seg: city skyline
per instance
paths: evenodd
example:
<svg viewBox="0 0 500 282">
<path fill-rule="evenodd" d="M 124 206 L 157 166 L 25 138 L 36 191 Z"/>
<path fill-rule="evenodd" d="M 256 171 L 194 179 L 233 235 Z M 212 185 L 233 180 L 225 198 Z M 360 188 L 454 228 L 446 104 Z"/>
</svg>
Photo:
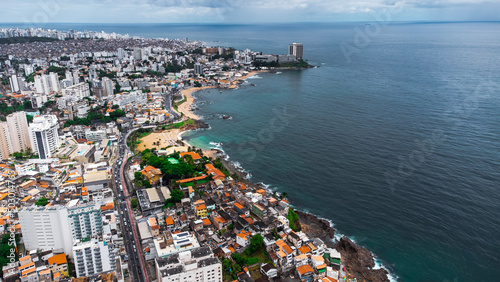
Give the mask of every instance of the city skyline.
<svg viewBox="0 0 500 282">
<path fill-rule="evenodd" d="M 256 1 L 249 3 L 241 0 L 231 1 L 217 1 L 205 0 L 201 1 L 183 0 L 157 0 L 139 1 L 127 0 L 118 2 L 114 0 L 102 1 L 94 0 L 83 2 L 56 0 L 42 1 L 29 0 L 14 4 L 8 3 L 1 4 L 4 12 L 1 22 L 6 23 L 19 22 L 34 25 L 46 23 L 225 23 L 229 24 L 246 23 L 324 22 L 361 21 L 376 21 L 378 13 L 389 10 L 390 17 L 383 20 L 396 21 L 499 21 L 500 17 L 497 12 L 500 7 L 499 1 L 485 0 L 445 0 L 441 1 L 423 0 L 410 0 L 394 1 L 376 0 L 368 2 L 364 1 L 354 1 L 346 2 L 335 0 L 326 1 L 296 0 L 285 2 L 277 0 L 269 1 Z"/>
</svg>

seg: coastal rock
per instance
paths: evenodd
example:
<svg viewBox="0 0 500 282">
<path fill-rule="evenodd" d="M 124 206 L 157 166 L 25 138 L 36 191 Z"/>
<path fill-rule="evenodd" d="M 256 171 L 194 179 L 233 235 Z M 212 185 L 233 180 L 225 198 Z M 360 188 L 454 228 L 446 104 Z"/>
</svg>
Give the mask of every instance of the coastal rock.
<svg viewBox="0 0 500 282">
<path fill-rule="evenodd" d="M 200 128 L 205 129 L 209 128 L 209 125 L 206 123 L 202 121 L 198 120 L 194 120 L 194 124 L 185 124 L 182 126 L 180 128 L 181 131 L 193 130 L 198 129 Z"/>
<path fill-rule="evenodd" d="M 375 262 L 372 253 L 366 249 L 356 244 L 346 237 L 342 237 L 335 248 L 342 254 L 343 263 L 350 278 L 355 278 L 359 281 L 389 281 L 386 269 L 373 269 Z"/>
<path fill-rule="evenodd" d="M 336 229 L 332 228 L 330 222 L 324 219 L 321 219 L 316 216 L 312 214 L 296 210 L 297 215 L 298 213 L 301 230 L 309 236 L 309 237 L 322 239 L 325 244 L 329 247 L 334 247 L 333 238 L 334 238 L 335 230 Z"/>
</svg>

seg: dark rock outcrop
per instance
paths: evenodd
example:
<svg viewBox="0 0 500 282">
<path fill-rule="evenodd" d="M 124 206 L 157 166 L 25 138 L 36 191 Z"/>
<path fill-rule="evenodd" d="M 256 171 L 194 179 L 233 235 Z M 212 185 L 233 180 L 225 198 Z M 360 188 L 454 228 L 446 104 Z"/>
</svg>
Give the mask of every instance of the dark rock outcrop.
<svg viewBox="0 0 500 282">
<path fill-rule="evenodd" d="M 351 278 L 357 278 L 357 281 L 389 281 L 386 270 L 382 269 L 372 269 L 375 265 L 374 257 L 371 252 L 364 248 L 356 244 L 346 237 L 342 237 L 335 248 L 341 253 L 344 265 Z"/>
<path fill-rule="evenodd" d="M 321 219 L 316 216 L 312 214 L 303 212 L 296 209 L 295 211 L 299 217 L 300 226 L 302 231 L 312 238 L 318 238 L 322 239 L 325 244 L 329 247 L 334 247 L 333 238 L 334 238 L 335 230 L 336 229 L 332 228 L 330 222 L 324 219 Z"/>
</svg>

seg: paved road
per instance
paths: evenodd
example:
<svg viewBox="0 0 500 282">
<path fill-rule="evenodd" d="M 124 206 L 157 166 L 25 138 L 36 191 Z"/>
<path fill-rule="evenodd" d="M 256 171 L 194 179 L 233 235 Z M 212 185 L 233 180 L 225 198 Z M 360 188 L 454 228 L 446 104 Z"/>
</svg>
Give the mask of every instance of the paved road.
<svg viewBox="0 0 500 282">
<path fill-rule="evenodd" d="M 114 180 L 119 205 L 118 208 L 122 222 L 125 248 L 128 254 L 129 262 L 129 271 L 133 281 L 149 282 L 146 272 L 144 257 L 143 257 L 137 229 L 136 230 L 135 218 L 132 211 L 127 186 L 128 186 L 124 176 L 124 170 L 128 156 L 128 150 L 126 143 L 127 132 L 124 132 L 119 140 L 118 147 L 119 156 L 113 170 Z"/>
</svg>

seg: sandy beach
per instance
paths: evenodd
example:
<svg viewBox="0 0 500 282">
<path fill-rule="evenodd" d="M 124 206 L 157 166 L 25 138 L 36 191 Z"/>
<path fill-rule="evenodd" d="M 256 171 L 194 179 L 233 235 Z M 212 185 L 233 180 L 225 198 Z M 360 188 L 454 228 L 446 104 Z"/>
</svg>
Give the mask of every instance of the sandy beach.
<svg viewBox="0 0 500 282">
<path fill-rule="evenodd" d="M 159 132 L 154 132 L 146 136 L 141 139 L 141 143 L 137 145 L 137 149 L 141 150 L 150 149 L 154 148 L 159 149 L 171 146 L 175 146 L 179 144 L 177 144 L 178 136 L 181 131 L 178 129 L 170 129 L 172 130 L 167 130 Z M 157 142 L 160 142 L 158 146 Z"/>
<path fill-rule="evenodd" d="M 178 106 L 178 112 L 183 113 L 187 117 L 193 119 L 199 120 L 201 118 L 192 111 L 191 112 L 191 107 L 194 103 L 194 98 L 192 95 L 194 92 L 206 89 L 217 88 L 214 86 L 206 86 L 202 87 L 194 87 L 182 90 L 181 93 L 186 99 L 186 101 Z M 232 82 L 228 89 L 234 89 L 238 87 L 238 81 L 243 80 L 254 75 L 265 71 L 260 70 L 256 71 L 252 71 L 247 74 L 237 78 Z"/>
<path fill-rule="evenodd" d="M 177 143 L 178 139 L 182 141 L 182 131 L 179 129 L 172 129 L 159 132 L 154 132 L 142 138 L 141 143 L 137 145 L 137 149 L 142 150 L 155 148 L 159 149 L 171 146 L 181 146 Z M 206 86 L 204 87 L 194 87 L 182 90 L 181 95 L 182 93 L 187 100 L 178 106 L 178 112 L 184 114 L 184 117 L 199 121 L 200 117 L 191 110 L 191 106 L 193 105 L 195 100 L 192 94 L 193 92 L 216 87 L 212 86 Z M 234 80 L 228 89 L 234 89 L 238 86 L 237 82 L 263 71 L 253 71 Z M 219 157 L 219 152 L 213 149 L 211 150 L 203 150 L 203 154 L 208 157 L 215 158 Z M 186 146 L 191 146 L 187 142 L 183 141 Z"/>
<path fill-rule="evenodd" d="M 195 93 L 194 92 L 206 89 L 217 88 L 214 86 L 206 86 L 202 87 L 193 87 L 186 89 L 182 90 L 181 93 L 186 99 L 186 101 L 178 106 L 178 112 L 182 113 L 186 117 L 197 120 L 201 118 L 191 110 L 191 106 L 193 105 L 195 100 L 191 93 Z M 264 71 L 262 69 L 257 71 L 251 71 L 247 74 L 237 78 L 232 82 L 228 89 L 234 89 L 238 87 L 238 81 L 243 80 Z M 218 151 L 211 149 L 213 150 L 203 150 L 203 154 L 208 157 L 217 158 L 219 155 Z M 180 131 L 174 136 L 181 136 Z M 182 141 L 188 145 L 189 145 L 186 141 Z"/>
</svg>

